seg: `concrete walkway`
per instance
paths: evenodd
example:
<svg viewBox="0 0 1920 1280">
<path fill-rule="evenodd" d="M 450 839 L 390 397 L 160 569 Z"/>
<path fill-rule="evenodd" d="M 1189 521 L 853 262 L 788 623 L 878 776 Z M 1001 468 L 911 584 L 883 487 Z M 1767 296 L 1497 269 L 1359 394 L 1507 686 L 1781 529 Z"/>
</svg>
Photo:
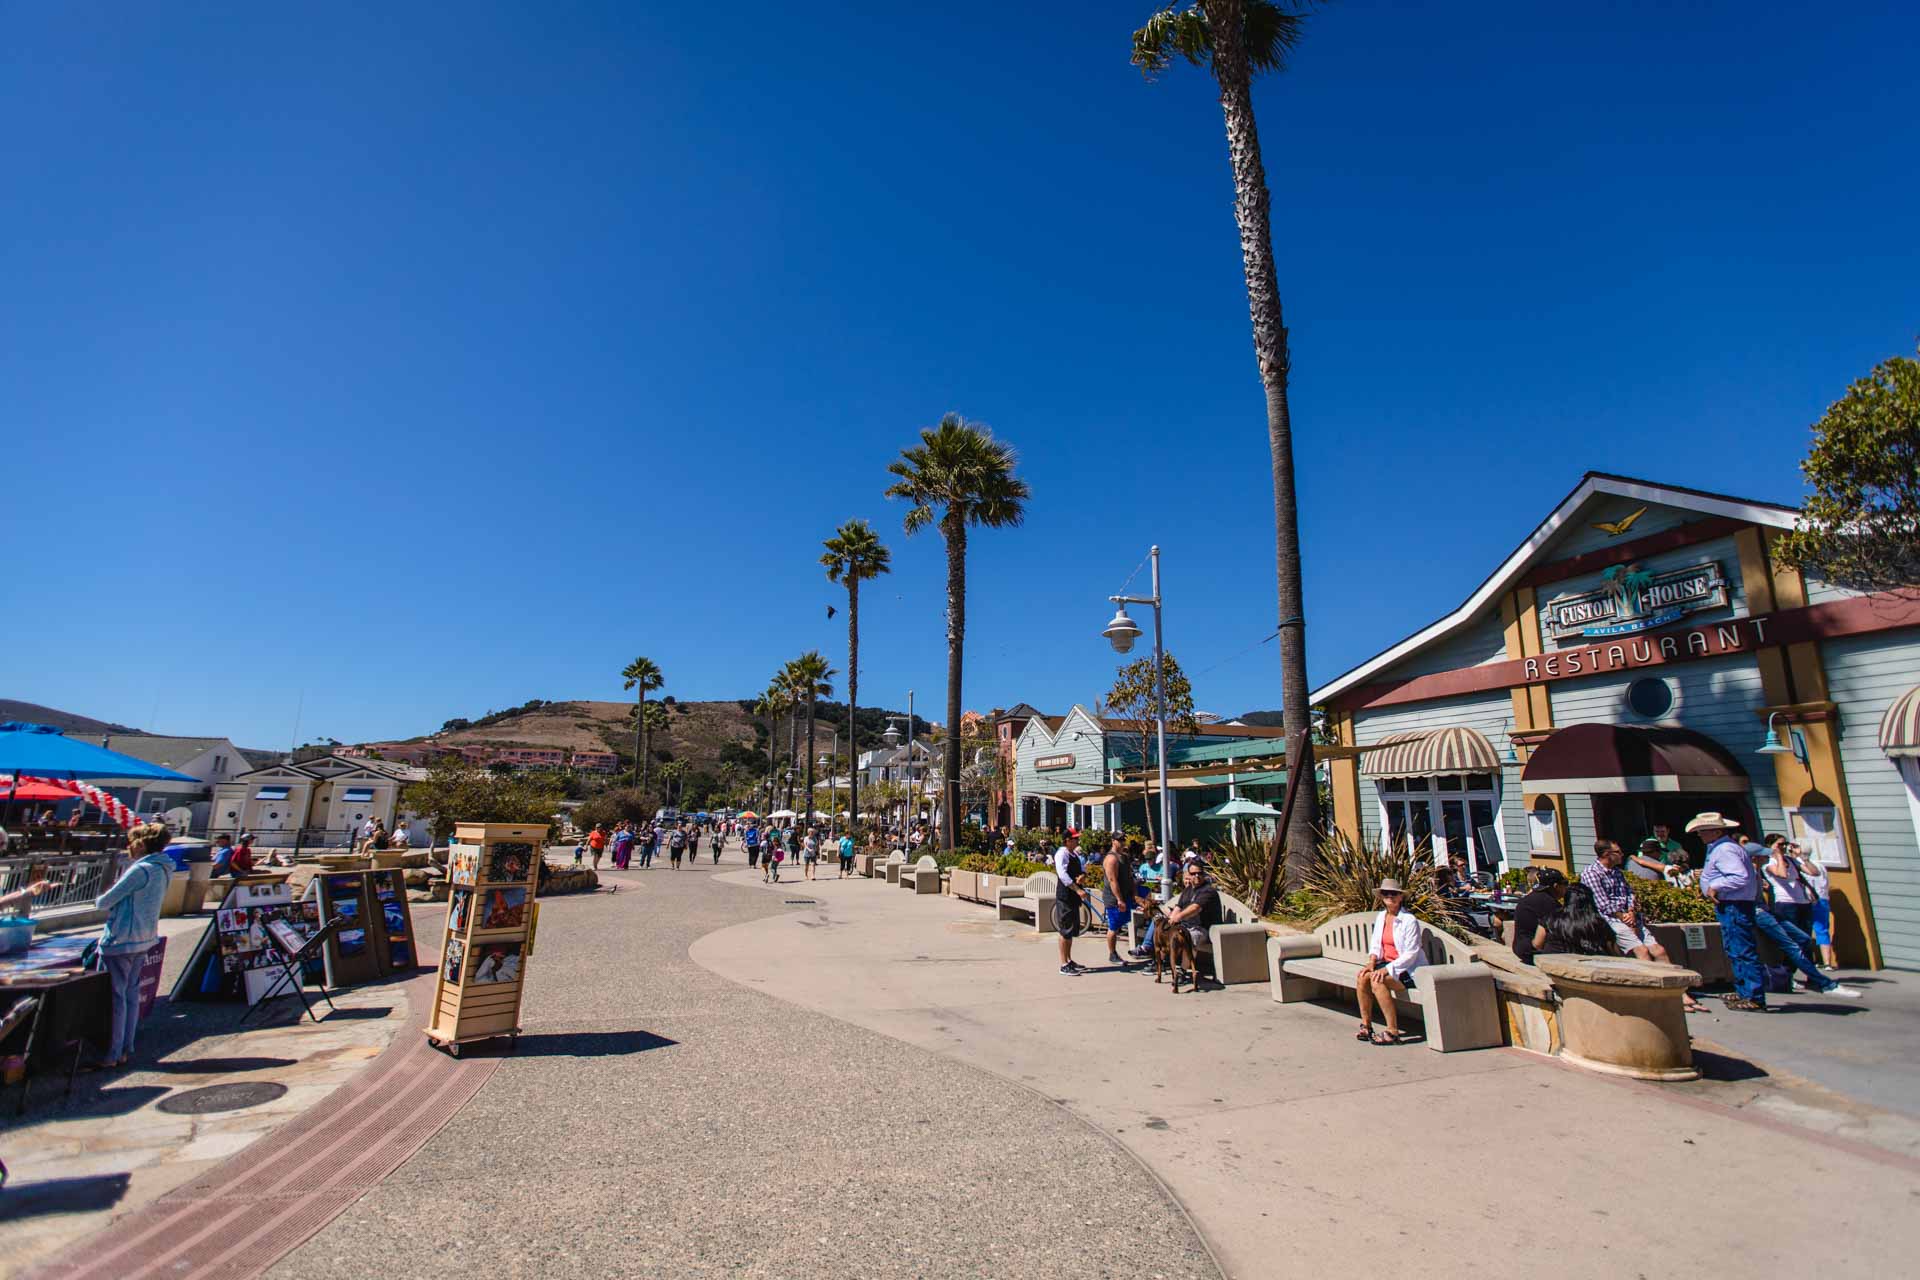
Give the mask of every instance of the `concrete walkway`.
<svg viewBox="0 0 1920 1280">
<path fill-rule="evenodd" d="M 1184 1214 L 1156 1179 L 1116 1143 L 1057 1105 L 969 1065 L 718 978 L 689 960 L 688 949 L 700 936 L 769 914 L 804 921 L 812 912 L 785 904 L 813 886 L 733 884 L 713 869 L 608 871 L 609 892 L 544 901 L 537 953 L 531 959 L 520 1049 L 419 1153 L 272 1269 L 271 1275 L 303 1277 L 708 1275 L 791 1277 L 1046 1276 L 1199 1277 L 1219 1274 Z"/>
<path fill-rule="evenodd" d="M 1622 1083 L 1512 1050 L 1440 1055 L 1419 1046 L 1388 1048 L 1356 1044 L 1352 1012 L 1322 1005 L 1276 1006 L 1264 984 L 1178 995 L 1135 971 L 1059 976 L 1054 938 L 994 920 L 991 910 L 948 898 L 914 897 L 876 881 L 832 879 L 775 890 L 736 874 L 745 889 L 816 900 L 805 911 L 714 932 L 693 945 L 694 960 L 736 982 L 985 1070 L 1059 1103 L 1145 1160 L 1187 1206 L 1230 1275 L 1348 1274 L 1385 1249 L 1443 1274 L 1613 1276 L 1679 1271 L 1710 1276 L 1777 1274 L 1815 1259 L 1845 1275 L 1903 1271 L 1920 1240 L 1920 1161 L 1721 1106 L 1711 1091 Z M 1035 1162 L 1057 1161 L 1090 1175 L 1109 1163 L 1090 1140 L 1077 1149 L 1033 1152 Z M 1105 941 L 1082 940 L 1075 954 L 1084 963 L 1104 963 Z"/>
</svg>

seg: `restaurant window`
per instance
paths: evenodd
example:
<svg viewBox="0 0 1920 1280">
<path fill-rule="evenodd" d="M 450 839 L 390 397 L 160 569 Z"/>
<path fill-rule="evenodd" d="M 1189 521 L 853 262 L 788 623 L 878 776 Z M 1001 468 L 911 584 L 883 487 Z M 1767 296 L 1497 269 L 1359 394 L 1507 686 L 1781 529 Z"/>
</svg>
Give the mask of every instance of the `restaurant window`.
<svg viewBox="0 0 1920 1280">
<path fill-rule="evenodd" d="M 1668 715 L 1674 704 L 1673 689 L 1666 679 L 1656 677 L 1644 677 L 1634 681 L 1627 687 L 1626 698 L 1629 708 L 1636 717 L 1647 720 L 1658 720 Z"/>
<path fill-rule="evenodd" d="M 1382 826 L 1392 844 L 1408 844 L 1417 856 L 1439 862 L 1454 852 L 1464 854 L 1472 871 L 1493 874 L 1500 870 L 1503 858 L 1498 829 L 1498 792 L 1491 774 L 1453 775 L 1430 778 L 1389 778 L 1379 780 Z"/>
</svg>

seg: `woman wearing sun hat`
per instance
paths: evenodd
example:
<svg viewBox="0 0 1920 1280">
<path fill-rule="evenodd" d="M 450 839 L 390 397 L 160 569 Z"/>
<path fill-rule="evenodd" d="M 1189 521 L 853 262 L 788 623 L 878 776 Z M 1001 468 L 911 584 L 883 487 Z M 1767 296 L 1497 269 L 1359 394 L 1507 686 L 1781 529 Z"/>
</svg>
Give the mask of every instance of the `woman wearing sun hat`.
<svg viewBox="0 0 1920 1280">
<path fill-rule="evenodd" d="M 1386 877 L 1375 892 L 1383 907 L 1372 926 L 1368 960 L 1362 969 L 1356 990 L 1362 1027 L 1355 1039 L 1377 1044 L 1396 1044 L 1401 1042 L 1395 998 L 1416 984 L 1415 970 L 1425 961 L 1419 920 L 1403 910 L 1404 889 L 1396 879 Z M 1385 1038 L 1376 1036 L 1372 1028 L 1373 1005 L 1377 1003 L 1386 1025 Z"/>
</svg>

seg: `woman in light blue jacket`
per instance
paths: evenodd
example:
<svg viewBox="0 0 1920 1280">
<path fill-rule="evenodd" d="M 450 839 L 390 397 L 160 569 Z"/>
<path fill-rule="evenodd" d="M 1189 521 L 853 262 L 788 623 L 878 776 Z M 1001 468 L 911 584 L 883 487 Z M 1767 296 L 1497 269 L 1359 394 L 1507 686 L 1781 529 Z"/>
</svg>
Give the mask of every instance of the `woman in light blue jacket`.
<svg viewBox="0 0 1920 1280">
<path fill-rule="evenodd" d="M 174 865 L 163 853 L 173 837 L 169 827 L 158 822 L 134 826 L 128 835 L 128 852 L 136 858 L 117 882 L 95 900 L 95 906 L 108 910 L 107 926 L 100 940 L 100 952 L 112 982 L 112 1043 L 102 1065 L 110 1069 L 130 1062 L 137 1032 L 140 997 L 139 980 L 143 962 L 158 937 L 158 919 Z"/>
</svg>

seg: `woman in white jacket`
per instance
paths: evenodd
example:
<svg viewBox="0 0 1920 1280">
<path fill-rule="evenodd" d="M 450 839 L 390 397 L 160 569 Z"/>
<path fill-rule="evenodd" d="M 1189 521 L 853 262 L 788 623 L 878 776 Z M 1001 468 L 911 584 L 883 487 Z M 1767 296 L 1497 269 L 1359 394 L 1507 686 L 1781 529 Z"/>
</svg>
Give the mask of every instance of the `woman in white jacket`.
<svg viewBox="0 0 1920 1280">
<path fill-rule="evenodd" d="M 1384 879 L 1376 892 L 1383 906 L 1372 927 L 1368 959 L 1361 972 L 1357 992 L 1362 1027 L 1355 1039 L 1378 1045 L 1402 1043 L 1395 998 L 1416 985 L 1416 971 L 1425 961 L 1419 920 L 1403 910 L 1404 890 L 1396 879 Z M 1386 1025 L 1384 1036 L 1376 1035 L 1372 1027 L 1373 1008 L 1377 1004 Z"/>
</svg>

